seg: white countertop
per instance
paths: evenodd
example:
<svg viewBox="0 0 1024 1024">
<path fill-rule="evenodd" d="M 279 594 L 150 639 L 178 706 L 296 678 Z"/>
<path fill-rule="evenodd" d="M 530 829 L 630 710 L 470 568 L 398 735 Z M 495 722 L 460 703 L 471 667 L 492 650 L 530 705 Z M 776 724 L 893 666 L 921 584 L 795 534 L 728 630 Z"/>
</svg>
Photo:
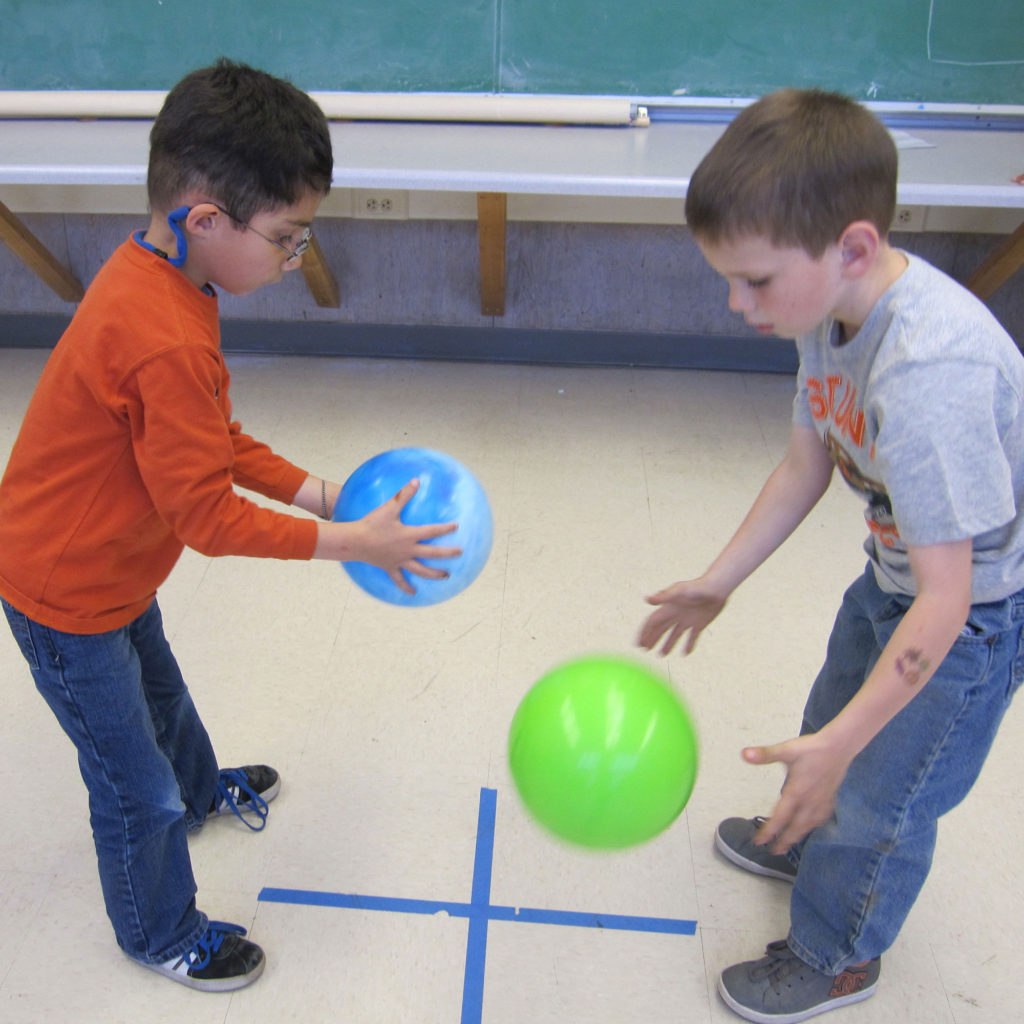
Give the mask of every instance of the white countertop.
<svg viewBox="0 0 1024 1024">
<path fill-rule="evenodd" d="M 445 192 L 496 191 L 505 193 L 683 198 L 692 170 L 725 128 L 716 124 L 656 122 L 645 128 L 379 122 L 331 122 L 335 164 L 333 183 L 338 188 L 388 188 Z M 150 120 L 0 120 L 0 185 L 136 185 L 145 183 Z M 929 147 L 900 149 L 899 202 L 910 205 L 1024 208 L 1024 187 L 1011 180 L 1024 171 L 1024 132 L 965 129 L 913 129 L 911 135 Z"/>
</svg>

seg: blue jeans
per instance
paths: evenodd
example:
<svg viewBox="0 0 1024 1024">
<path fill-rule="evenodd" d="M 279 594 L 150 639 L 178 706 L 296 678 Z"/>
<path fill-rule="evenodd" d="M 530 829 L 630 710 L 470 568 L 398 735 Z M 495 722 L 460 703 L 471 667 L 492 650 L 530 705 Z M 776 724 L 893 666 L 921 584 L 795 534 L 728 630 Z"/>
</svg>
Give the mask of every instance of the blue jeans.
<svg viewBox="0 0 1024 1024">
<path fill-rule="evenodd" d="M 187 951 L 205 932 L 208 918 L 195 907 L 196 890 L 187 844 L 188 831 L 201 826 L 213 799 L 218 779 L 217 760 L 164 635 L 159 608 L 155 602 L 128 627 L 93 635 L 74 635 L 42 626 L 4 602 L 3 607 L 16 640 L 31 669 L 37 687 L 77 749 L 81 774 L 88 790 L 91 822 L 105 904 L 119 945 L 131 958 L 158 964 Z"/>
<path fill-rule="evenodd" d="M 937 671 L 909 704 L 892 719 L 854 760 L 838 792 L 834 817 L 813 831 L 798 850 L 799 868 L 791 900 L 790 948 L 803 960 L 829 975 L 882 954 L 895 940 L 929 873 L 937 832 L 937 819 L 964 799 L 977 778 L 1003 716 L 1024 675 L 1024 591 L 1002 601 L 972 606 L 967 624 Z M 911 603 L 911 598 L 884 593 L 877 585 L 870 567 L 846 592 L 829 641 L 826 661 L 812 688 L 804 712 L 802 733 L 816 732 L 839 713 L 858 690 Z"/>
</svg>

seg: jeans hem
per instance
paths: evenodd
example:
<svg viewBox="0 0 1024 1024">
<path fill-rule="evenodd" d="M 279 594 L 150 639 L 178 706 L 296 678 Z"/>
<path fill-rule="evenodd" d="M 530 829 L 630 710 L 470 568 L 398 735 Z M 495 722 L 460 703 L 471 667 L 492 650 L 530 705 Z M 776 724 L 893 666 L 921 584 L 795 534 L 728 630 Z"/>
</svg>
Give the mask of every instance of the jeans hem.
<svg viewBox="0 0 1024 1024">
<path fill-rule="evenodd" d="M 122 949 L 127 957 L 142 964 L 152 966 L 160 966 L 171 960 L 176 960 L 196 945 L 209 928 L 209 920 L 205 914 L 199 912 L 201 925 L 188 939 L 180 941 L 171 946 L 168 952 L 151 956 L 136 956 Z"/>
</svg>

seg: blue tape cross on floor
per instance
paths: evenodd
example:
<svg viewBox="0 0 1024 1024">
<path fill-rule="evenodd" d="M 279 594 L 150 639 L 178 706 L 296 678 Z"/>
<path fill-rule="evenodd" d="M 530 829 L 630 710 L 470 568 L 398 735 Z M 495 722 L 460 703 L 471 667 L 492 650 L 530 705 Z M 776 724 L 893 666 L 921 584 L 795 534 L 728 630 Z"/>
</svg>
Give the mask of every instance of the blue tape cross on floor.
<svg viewBox="0 0 1024 1024">
<path fill-rule="evenodd" d="M 492 921 L 570 926 L 687 935 L 695 934 L 696 921 L 691 920 L 497 906 L 490 904 L 490 896 L 497 794 L 493 789 L 481 788 L 477 836 L 470 903 L 428 900 L 417 900 L 300 890 L 264 888 L 258 897 L 261 901 L 303 905 L 430 915 L 443 912 L 452 917 L 465 917 L 469 920 L 461 1024 L 481 1024 L 488 925 Z"/>
</svg>

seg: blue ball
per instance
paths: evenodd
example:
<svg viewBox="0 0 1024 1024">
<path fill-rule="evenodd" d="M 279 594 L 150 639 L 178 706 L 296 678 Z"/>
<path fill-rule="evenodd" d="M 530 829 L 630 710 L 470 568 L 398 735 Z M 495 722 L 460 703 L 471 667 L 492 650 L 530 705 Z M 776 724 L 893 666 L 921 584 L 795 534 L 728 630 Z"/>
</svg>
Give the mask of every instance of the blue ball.
<svg viewBox="0 0 1024 1024">
<path fill-rule="evenodd" d="M 333 513 L 334 521 L 349 522 L 361 519 L 376 508 L 390 500 L 412 479 L 419 479 L 421 486 L 402 511 L 401 521 L 409 525 L 457 522 L 458 530 L 426 543 L 462 548 L 460 557 L 423 563 L 445 569 L 450 574 L 447 579 L 430 580 L 402 571 L 405 577 L 416 590 L 414 595 L 403 593 L 382 568 L 357 561 L 341 562 L 342 566 L 355 583 L 372 596 L 392 604 L 406 606 L 424 606 L 440 603 L 460 593 L 476 578 L 485 565 L 492 545 L 493 523 L 489 502 L 479 482 L 462 464 L 445 454 L 427 448 L 409 447 L 384 452 L 370 459 L 355 470 L 344 484 Z"/>
</svg>

